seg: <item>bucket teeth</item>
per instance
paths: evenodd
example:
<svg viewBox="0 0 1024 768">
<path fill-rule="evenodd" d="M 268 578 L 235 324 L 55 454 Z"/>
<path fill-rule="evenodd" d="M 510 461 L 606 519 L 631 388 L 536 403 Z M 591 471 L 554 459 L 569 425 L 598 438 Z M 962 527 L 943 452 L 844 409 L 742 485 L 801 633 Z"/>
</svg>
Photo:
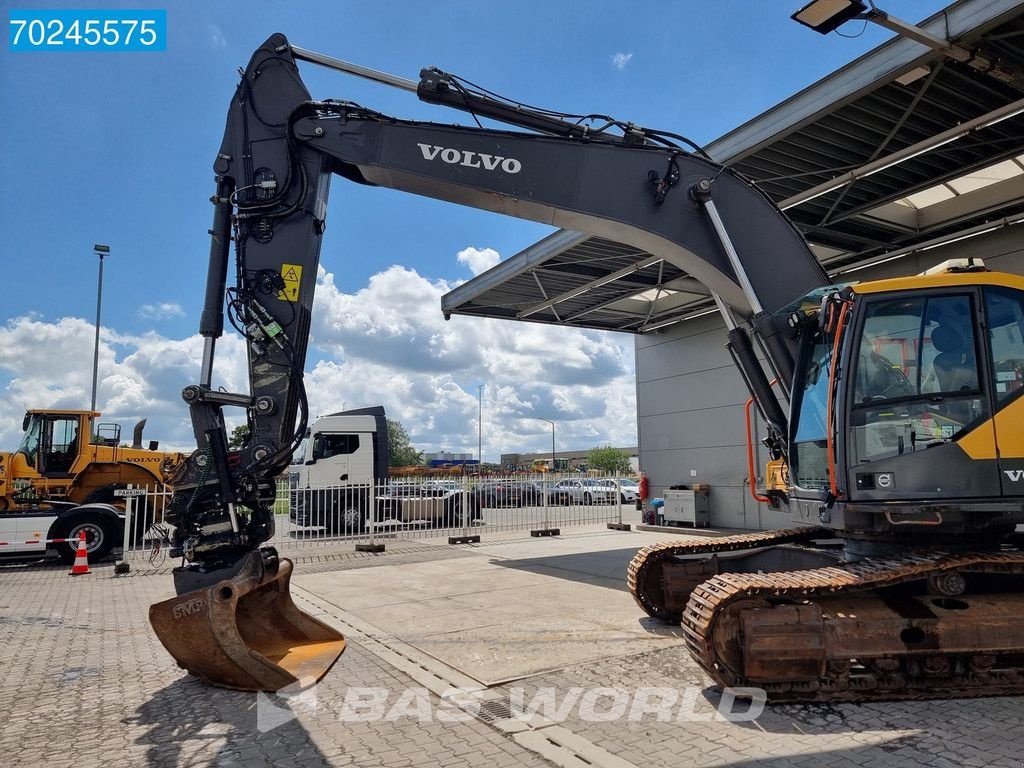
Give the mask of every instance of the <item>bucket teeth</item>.
<svg viewBox="0 0 1024 768">
<path fill-rule="evenodd" d="M 344 637 L 332 628 L 298 609 L 290 596 L 291 560 L 282 560 L 274 573 L 267 573 L 261 568 L 241 568 L 237 575 L 205 588 L 193 590 L 150 606 L 150 622 L 164 647 L 184 670 L 215 686 L 248 691 L 276 691 L 289 686 L 304 688 L 317 682 L 328 672 L 345 648 Z M 247 557 L 261 557 L 257 551 Z"/>
</svg>

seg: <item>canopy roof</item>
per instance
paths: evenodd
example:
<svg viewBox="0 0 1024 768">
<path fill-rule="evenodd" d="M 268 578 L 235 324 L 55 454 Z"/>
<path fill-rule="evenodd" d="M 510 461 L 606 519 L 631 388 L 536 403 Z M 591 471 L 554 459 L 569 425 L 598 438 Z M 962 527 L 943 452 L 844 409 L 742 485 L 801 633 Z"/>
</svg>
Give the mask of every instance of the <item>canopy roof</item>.
<svg viewBox="0 0 1024 768">
<path fill-rule="evenodd" d="M 960 0 L 918 26 L 971 52 L 964 61 L 905 38 L 895 38 L 705 147 L 712 158 L 745 174 L 774 199 L 805 235 L 822 264 L 832 275 L 1024 221 L 1024 3 L 1005 0 Z M 714 309 L 703 287 L 681 270 L 642 251 L 605 239 L 561 229 L 447 294 L 442 299 L 442 312 L 632 332 L 647 332 Z"/>
</svg>

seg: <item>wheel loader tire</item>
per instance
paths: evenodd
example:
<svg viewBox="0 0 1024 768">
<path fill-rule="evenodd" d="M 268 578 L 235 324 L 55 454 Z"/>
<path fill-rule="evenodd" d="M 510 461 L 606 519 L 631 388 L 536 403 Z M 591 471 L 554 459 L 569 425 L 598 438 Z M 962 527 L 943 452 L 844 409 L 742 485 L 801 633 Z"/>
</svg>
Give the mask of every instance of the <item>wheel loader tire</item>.
<svg viewBox="0 0 1024 768">
<path fill-rule="evenodd" d="M 100 515 L 92 513 L 74 515 L 70 520 L 60 523 L 54 530 L 52 537 L 70 539 L 75 543 L 61 543 L 55 545 L 60 560 L 67 565 L 73 563 L 77 552 L 79 533 L 84 531 L 86 535 L 88 558 L 89 563 L 98 562 L 108 555 L 116 543 L 116 533 L 111 521 Z"/>
</svg>

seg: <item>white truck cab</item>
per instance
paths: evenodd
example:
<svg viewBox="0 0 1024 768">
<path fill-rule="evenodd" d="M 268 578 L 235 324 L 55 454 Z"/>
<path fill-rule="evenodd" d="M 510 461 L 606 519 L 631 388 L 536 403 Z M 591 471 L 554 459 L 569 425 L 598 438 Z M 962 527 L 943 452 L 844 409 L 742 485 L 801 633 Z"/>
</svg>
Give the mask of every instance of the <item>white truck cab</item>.
<svg viewBox="0 0 1024 768">
<path fill-rule="evenodd" d="M 375 488 L 387 481 L 389 454 L 386 415 L 383 407 L 376 406 L 336 413 L 314 419 L 294 455 L 288 475 L 290 494 L 290 520 L 298 526 L 325 529 L 331 533 L 348 533 L 361 531 L 375 502 Z"/>
</svg>

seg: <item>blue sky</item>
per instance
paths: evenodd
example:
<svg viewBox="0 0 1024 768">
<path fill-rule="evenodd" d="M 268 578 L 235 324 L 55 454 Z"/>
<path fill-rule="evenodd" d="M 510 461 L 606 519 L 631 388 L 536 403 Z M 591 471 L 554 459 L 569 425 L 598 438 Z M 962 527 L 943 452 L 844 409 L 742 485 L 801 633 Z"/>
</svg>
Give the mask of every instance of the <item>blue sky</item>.
<svg viewBox="0 0 1024 768">
<path fill-rule="evenodd" d="M 854 38 L 817 35 L 788 18 L 800 4 L 744 0 L 635 2 L 240 2 L 231 1 L 124 4 L 167 9 L 168 37 L 166 53 L 0 53 L 0 150 L 4 159 L 0 201 L 5 221 L 4 273 L 7 277 L 0 331 L 0 447 L 11 449 L 24 407 L 88 407 L 97 265 L 91 244 L 108 243 L 113 250 L 105 265 L 100 410 L 127 419 L 149 407 L 166 442 L 188 447 L 187 412 L 175 392 L 199 374 L 192 356 L 206 269 L 213 157 L 219 144 L 227 103 L 252 50 L 274 31 L 284 32 L 296 45 L 414 80 L 422 67 L 437 66 L 508 97 L 568 112 L 598 112 L 710 141 L 861 55 L 891 36 L 875 26 Z M 499 331 L 509 350 L 463 349 L 494 337 L 462 319 L 449 334 L 419 307 L 405 318 L 392 306 L 395 291 L 418 287 L 430 313 L 440 314 L 435 298 L 499 258 L 506 259 L 551 231 L 542 226 L 388 190 L 357 187 L 337 178 L 333 185 L 321 265 L 325 271 L 323 314 L 334 319 L 315 328 L 307 369 L 319 367 L 319 407 L 326 410 L 382 398 L 423 448 L 476 451 L 476 384 L 488 384 L 485 458 L 496 459 L 499 450 L 544 450 L 546 425 L 522 422 L 517 413 L 553 417 L 563 424 L 565 449 L 635 441 L 631 339 L 627 336 L 573 333 L 519 324 Z M 413 95 L 306 64 L 302 74 L 314 98 L 347 98 L 392 115 L 464 123 L 469 116 L 418 102 Z M 565 392 L 544 384 L 547 367 L 520 364 L 560 346 Z M 908 0 L 885 6 L 893 15 L 916 22 L 943 7 L 943 3 Z M 225 382 L 244 388 L 239 361 L 228 343 Z M 57 4 L 18 2 L 6 8 L 55 8 Z M 394 345 L 359 343 L 384 334 Z M 417 355 L 448 344 L 449 354 Z M 378 316 L 376 325 L 346 315 Z M 842 32 L 856 35 L 862 24 L 850 23 Z"/>
</svg>

